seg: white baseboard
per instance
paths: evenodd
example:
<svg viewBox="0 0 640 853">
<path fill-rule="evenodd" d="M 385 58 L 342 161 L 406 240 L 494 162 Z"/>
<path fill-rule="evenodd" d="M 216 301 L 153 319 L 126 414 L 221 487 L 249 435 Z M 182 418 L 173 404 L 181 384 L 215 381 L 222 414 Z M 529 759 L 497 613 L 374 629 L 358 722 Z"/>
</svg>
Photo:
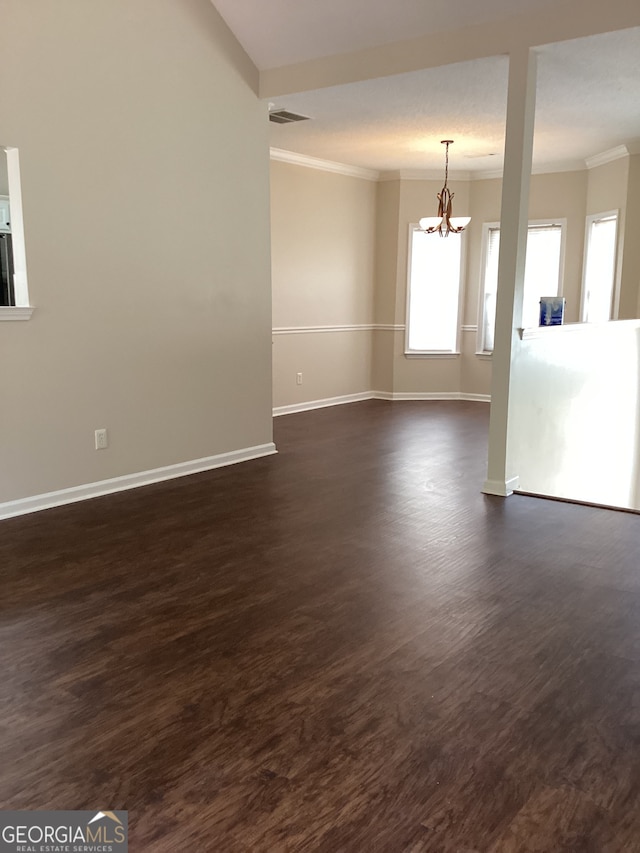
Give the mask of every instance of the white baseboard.
<svg viewBox="0 0 640 853">
<path fill-rule="evenodd" d="M 355 394 L 345 395 L 277 407 L 272 408 L 274 417 L 338 405 L 373 399 L 373 392 L 361 392 Z"/>
<path fill-rule="evenodd" d="M 491 395 L 485 394 L 477 394 L 463 393 L 460 395 L 460 399 L 466 401 L 473 401 L 491 403 Z"/>
<path fill-rule="evenodd" d="M 273 442 L 154 469 L 33 496 L 17 500 L 0 503 L 0 520 L 122 491 L 242 462 L 278 453 Z"/>
<path fill-rule="evenodd" d="M 399 401 L 403 400 L 410 401 L 469 401 L 490 402 L 490 395 L 470 394 L 462 392 L 386 392 L 374 391 L 371 396 L 375 399 L 379 399 L 393 401 Z"/>
<path fill-rule="evenodd" d="M 503 480 L 486 480 L 483 486 L 482 493 L 504 497 L 510 496 L 518 486 L 520 477 L 516 476 L 505 481 Z"/>
<path fill-rule="evenodd" d="M 273 412 L 274 417 L 338 405 L 373 399 L 391 401 L 442 401 L 457 400 L 490 402 L 490 395 L 468 394 L 461 392 L 397 392 L 371 391 L 339 396 L 289 405 L 274 407 Z"/>
</svg>

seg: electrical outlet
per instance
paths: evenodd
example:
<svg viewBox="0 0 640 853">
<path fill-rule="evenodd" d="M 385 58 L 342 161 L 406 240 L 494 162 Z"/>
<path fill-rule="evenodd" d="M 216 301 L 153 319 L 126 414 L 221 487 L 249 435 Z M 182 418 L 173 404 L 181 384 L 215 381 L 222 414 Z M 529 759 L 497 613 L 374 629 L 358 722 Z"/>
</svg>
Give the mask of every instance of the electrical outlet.
<svg viewBox="0 0 640 853">
<path fill-rule="evenodd" d="M 95 430 L 95 450 L 106 449 L 108 446 L 108 439 L 107 428 L 103 429 L 99 429 Z"/>
<path fill-rule="evenodd" d="M 302 372 L 298 372 L 296 376 L 296 384 L 298 385 L 302 385 Z"/>
</svg>

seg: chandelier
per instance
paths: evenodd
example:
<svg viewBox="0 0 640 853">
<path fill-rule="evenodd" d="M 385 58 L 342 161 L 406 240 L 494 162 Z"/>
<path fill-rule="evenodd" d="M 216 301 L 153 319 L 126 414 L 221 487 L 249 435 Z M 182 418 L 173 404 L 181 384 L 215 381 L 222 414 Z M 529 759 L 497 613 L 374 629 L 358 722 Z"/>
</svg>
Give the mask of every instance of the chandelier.
<svg viewBox="0 0 640 853">
<path fill-rule="evenodd" d="M 419 220 L 419 227 L 428 234 L 437 232 L 442 236 L 446 237 L 451 233 L 461 233 L 470 222 L 471 217 L 451 217 L 452 209 L 452 200 L 455 194 L 450 192 L 447 185 L 448 181 L 449 146 L 454 140 L 442 140 L 441 144 L 446 145 L 445 178 L 443 189 L 437 195 L 439 203 L 437 216 L 431 217 L 424 217 Z"/>
</svg>

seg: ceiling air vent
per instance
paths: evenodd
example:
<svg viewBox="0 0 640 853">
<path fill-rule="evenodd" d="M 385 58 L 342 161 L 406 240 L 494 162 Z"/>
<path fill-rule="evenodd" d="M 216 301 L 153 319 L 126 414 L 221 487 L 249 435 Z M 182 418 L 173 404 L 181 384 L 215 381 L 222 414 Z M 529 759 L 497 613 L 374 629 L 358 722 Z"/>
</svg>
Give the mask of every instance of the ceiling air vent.
<svg viewBox="0 0 640 853">
<path fill-rule="evenodd" d="M 275 123 L 282 124 L 292 123 L 301 121 L 308 120 L 308 116 L 299 115 L 286 110 L 277 110 L 269 112 L 269 120 Z"/>
</svg>

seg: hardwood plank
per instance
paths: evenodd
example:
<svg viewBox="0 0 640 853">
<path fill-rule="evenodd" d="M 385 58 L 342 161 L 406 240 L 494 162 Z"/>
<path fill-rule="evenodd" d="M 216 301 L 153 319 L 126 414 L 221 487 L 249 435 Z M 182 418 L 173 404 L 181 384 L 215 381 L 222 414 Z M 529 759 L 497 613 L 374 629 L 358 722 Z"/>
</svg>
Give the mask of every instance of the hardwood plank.
<svg viewBox="0 0 640 853">
<path fill-rule="evenodd" d="M 371 401 L 276 419 L 277 456 L 2 522 L 0 542 L 0 808 L 128 808 L 132 851 L 167 853 L 190 849 L 245 853 L 506 853 L 512 851 L 640 852 L 640 567 L 640 516 L 519 496 L 504 500 L 480 494 L 486 460 L 487 406 L 470 403 L 393 403 Z"/>
</svg>

